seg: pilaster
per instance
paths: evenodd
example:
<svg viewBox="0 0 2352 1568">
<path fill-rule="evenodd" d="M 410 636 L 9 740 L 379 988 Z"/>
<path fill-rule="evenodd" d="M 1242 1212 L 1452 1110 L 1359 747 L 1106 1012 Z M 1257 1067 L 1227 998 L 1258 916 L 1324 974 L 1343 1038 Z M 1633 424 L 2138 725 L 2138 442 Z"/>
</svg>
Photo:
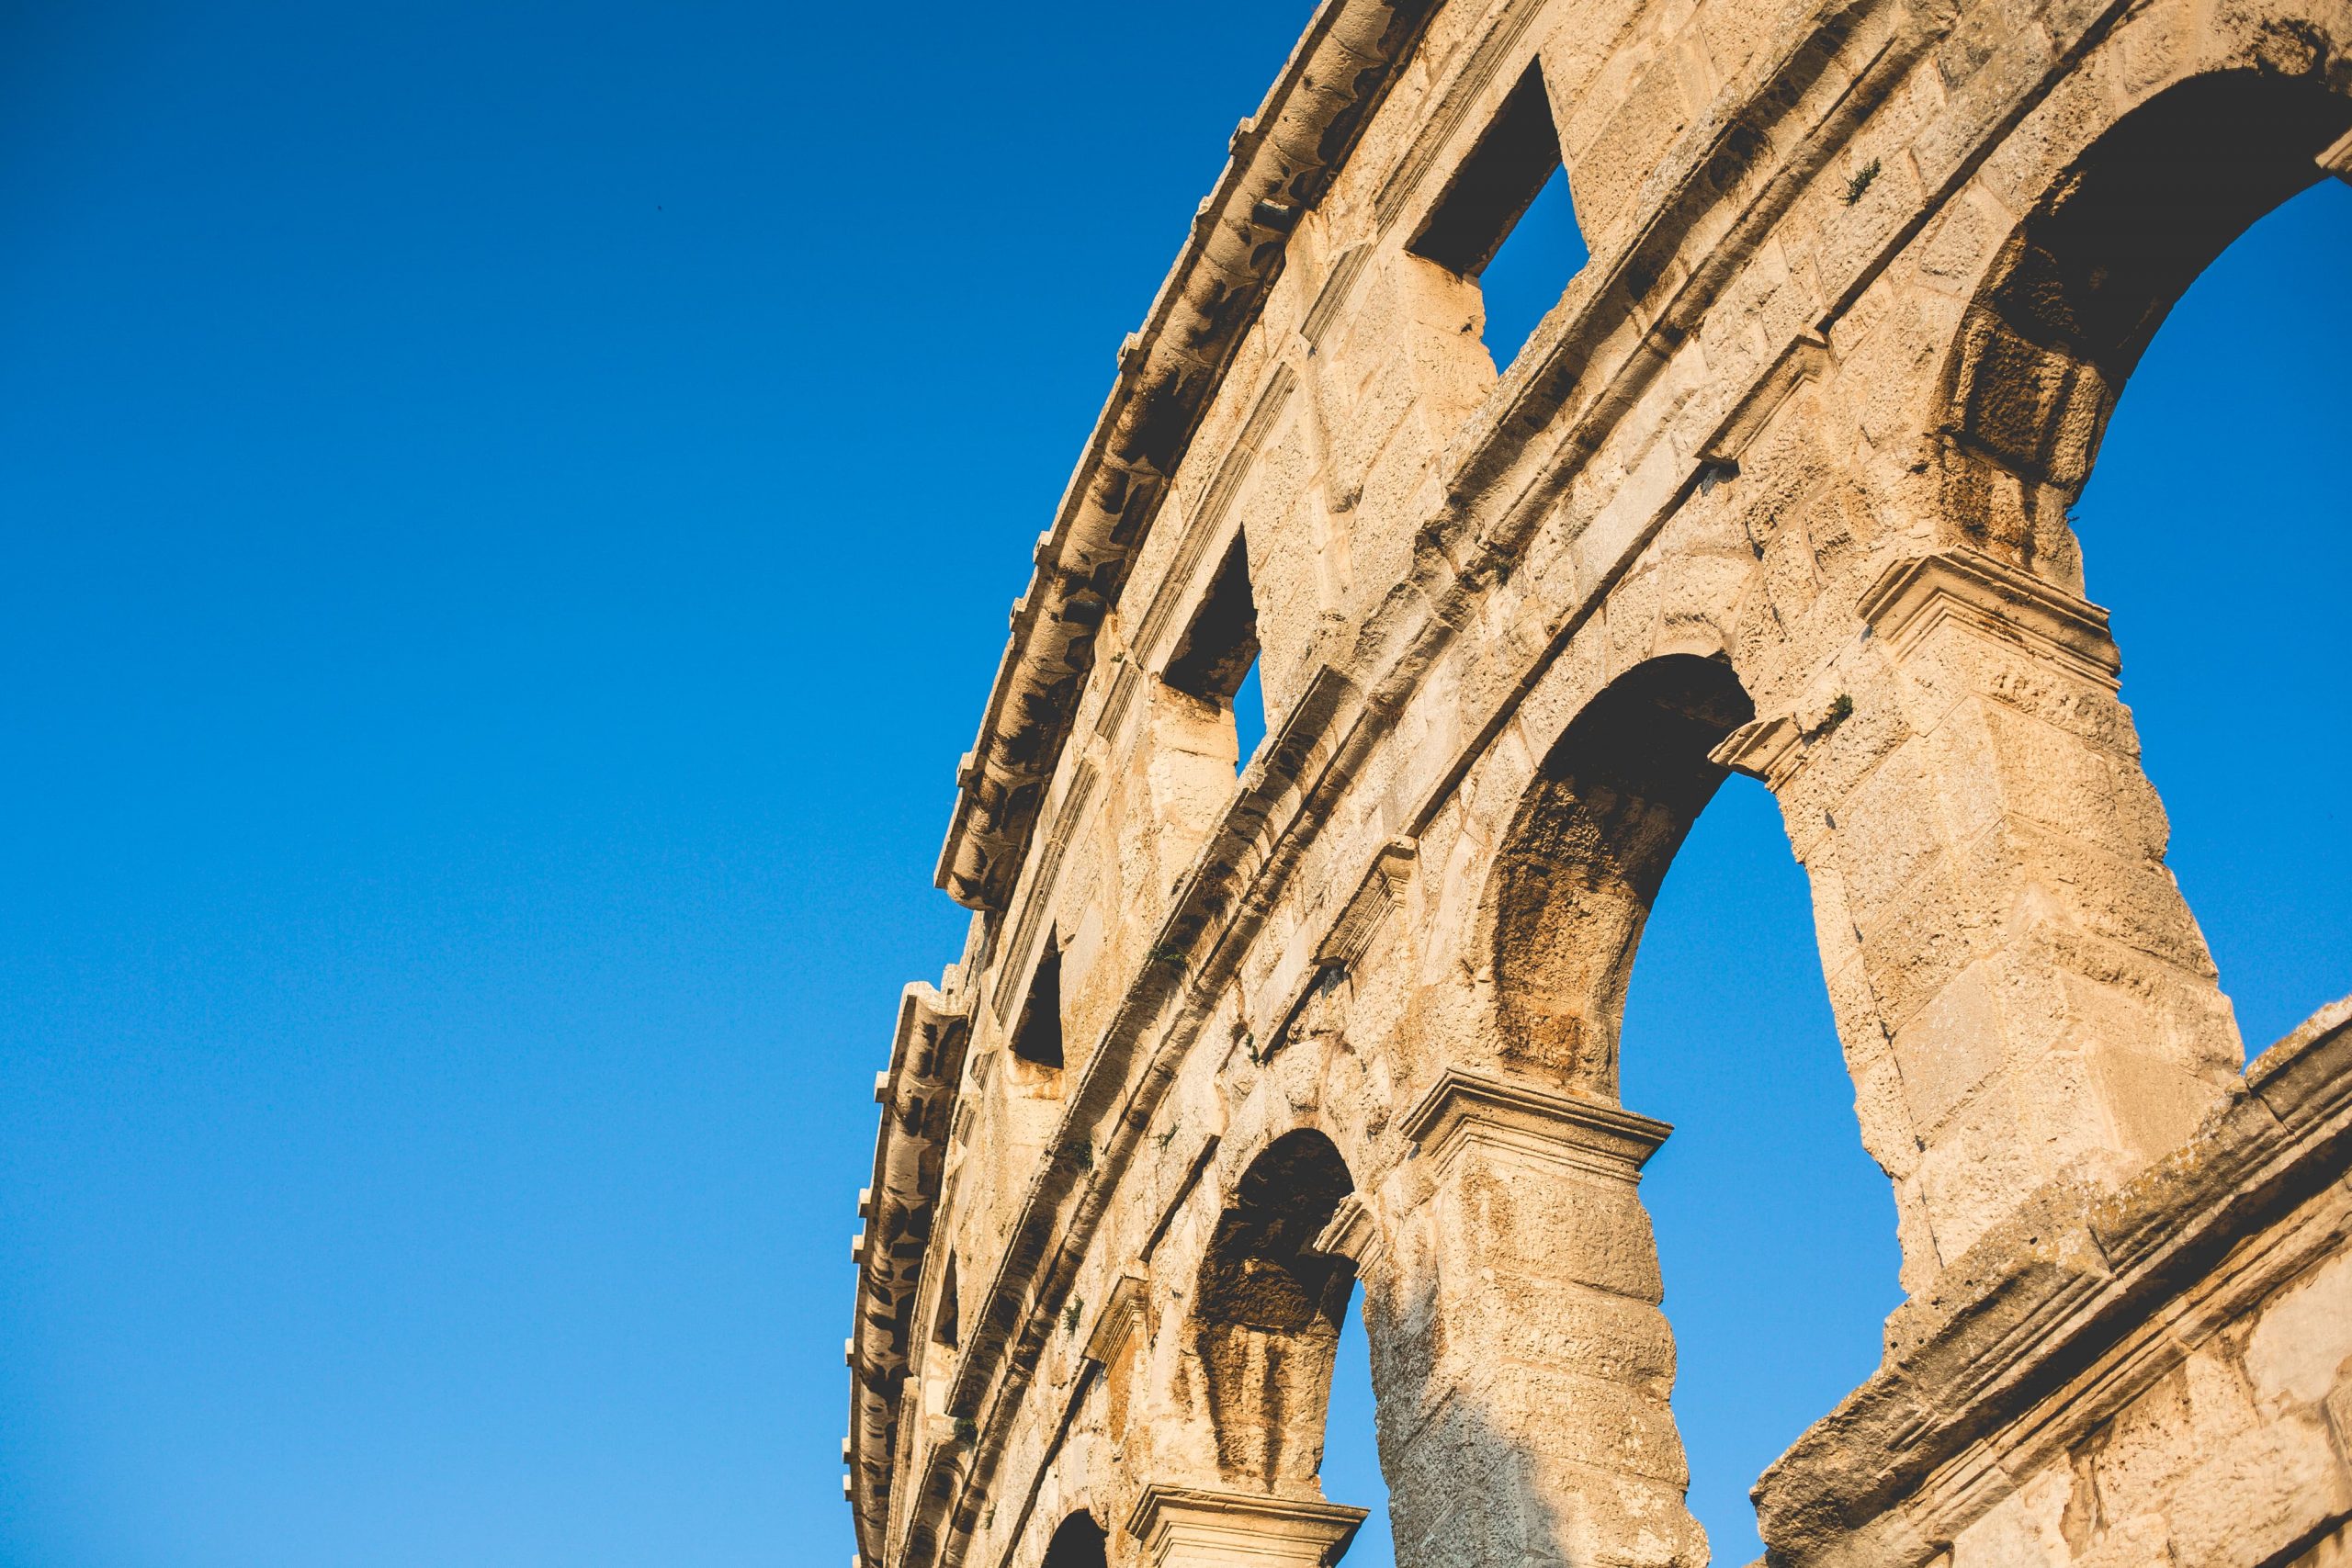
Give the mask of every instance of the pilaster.
<svg viewBox="0 0 2352 1568">
<path fill-rule="evenodd" d="M 1384 1462 L 1395 1490 L 1399 1562 L 1419 1568 L 1498 1568 L 1592 1562 L 1691 1568 L 1705 1560 L 1704 1538 L 1683 1506 L 1688 1471 L 1668 1406 L 1674 1367 L 1650 1227 L 1636 1193 L 1640 1168 L 1671 1129 L 1611 1103 L 1556 1093 L 1529 1081 L 1446 1071 L 1400 1122 L 1427 1163 L 1427 1192 L 1382 1291 L 1395 1342 L 1430 1348 L 1422 1356 L 1375 1356 L 1375 1379 L 1386 1362 L 1389 1386 L 1380 1386 Z"/>
</svg>

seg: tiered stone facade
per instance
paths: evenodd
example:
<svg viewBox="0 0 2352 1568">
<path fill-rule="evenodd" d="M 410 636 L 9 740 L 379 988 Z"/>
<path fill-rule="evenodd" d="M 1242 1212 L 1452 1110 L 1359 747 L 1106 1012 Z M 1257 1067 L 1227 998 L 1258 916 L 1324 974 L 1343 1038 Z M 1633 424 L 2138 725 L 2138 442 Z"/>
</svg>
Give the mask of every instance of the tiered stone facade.
<svg viewBox="0 0 2352 1568">
<path fill-rule="evenodd" d="M 2248 1066 L 2205 943 L 2164 862 L 2166 830 L 2067 522 L 2117 394 L 2173 299 L 2245 225 L 2314 180 L 2352 175 L 2352 5 L 2318 0 L 1326 0 L 1197 217 L 1046 535 L 960 791 L 939 876 L 975 914 L 962 960 L 903 998 L 859 1246 L 848 1489 L 870 1568 L 1323 1563 L 1361 1517 L 1317 1481 L 1338 1317 L 1362 1281 L 1399 1562 L 1413 1568 L 1702 1564 L 1668 1397 L 1675 1366 L 1638 1173 L 1668 1129 L 1617 1102 L 1617 1028 L 1642 923 L 1675 850 L 1728 769 L 1769 783 L 1805 871 L 1863 1141 L 1894 1186 L 1908 1300 L 1889 1323 L 1883 1368 L 1761 1478 L 1758 1518 L 1774 1562 L 1806 1568 L 2317 1568 L 2352 1562 L 2352 1013 L 2330 1009 Z M 1476 274 L 1540 180 L 1563 164 L 1591 256 L 1508 366 L 1488 354 Z M 1238 760 L 1230 701 L 1254 656 L 1271 733 Z"/>
</svg>

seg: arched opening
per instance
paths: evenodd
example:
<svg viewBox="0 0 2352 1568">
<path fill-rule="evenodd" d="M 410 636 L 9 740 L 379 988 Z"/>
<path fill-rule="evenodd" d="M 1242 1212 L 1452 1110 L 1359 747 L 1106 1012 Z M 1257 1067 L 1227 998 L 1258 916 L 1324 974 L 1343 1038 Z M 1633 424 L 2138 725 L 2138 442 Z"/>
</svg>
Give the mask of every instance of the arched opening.
<svg viewBox="0 0 2352 1568">
<path fill-rule="evenodd" d="M 1732 730 L 1753 716 L 1753 705 L 1727 664 L 1675 654 L 1640 665 L 1597 695 L 1569 725 L 1543 764 L 1515 820 L 1495 876 L 1491 926 L 1498 1048 L 1506 1062 L 1609 1100 L 1618 1094 L 1618 1034 L 1635 951 L 1657 891 L 1686 834 L 1728 773 L 1708 755 Z"/>
<path fill-rule="evenodd" d="M 2319 161 L 2352 131 L 2352 101 L 2314 79 L 2229 70 L 2178 84 L 2126 115 L 2077 158 L 2012 237 L 1973 305 L 1950 368 L 1942 431 L 1947 514 L 1965 541 L 2029 566 L 2112 610 L 2144 766 L 2171 815 L 2171 864 L 2254 1052 L 2346 988 L 2342 954 L 2352 929 L 2340 891 L 2352 869 L 2338 787 L 2347 705 L 2335 626 L 2352 507 L 2338 471 L 2351 392 L 2343 265 L 2352 195 Z"/>
<path fill-rule="evenodd" d="M 2326 179 L 2259 220 L 2188 287 L 2142 357 L 2109 421 L 2098 461 L 2072 514 L 2084 553 L 2087 596 L 2110 609 L 2146 770 L 2172 820 L 2170 863 L 2206 937 L 2251 1055 L 2352 987 L 2352 824 L 2343 783 L 2352 761 L 2352 686 L 2343 680 L 2344 583 L 2352 580 L 2352 491 L 2343 477 L 2352 418 L 2352 291 L 2345 287 L 2352 243 L 2352 185 Z"/>
<path fill-rule="evenodd" d="M 1742 1564 L 1762 1554 L 1748 1488 L 1786 1446 L 1876 1368 L 1883 1319 L 1899 1302 L 1895 1214 L 1888 1180 L 1863 1150 L 1815 935 L 1810 885 L 1790 849 L 1776 800 L 1762 783 L 1735 776 L 1713 798 L 1682 843 L 1657 895 L 1633 970 L 1622 1031 L 1625 1100 L 1677 1129 L 1644 1171 L 1643 1194 L 1653 1221 L 1678 1361 L 1673 1405 L 1690 1468 L 1688 1506 L 1708 1534 L 1713 1562 Z"/>
<path fill-rule="evenodd" d="M 1043 1560 L 1042 1568 L 1107 1568 L 1106 1533 L 1090 1514 L 1080 1512 L 1073 1514 L 1059 1526 L 1048 1545 Z"/>
<path fill-rule="evenodd" d="M 1396 1555 L 1390 1517 L 1388 1487 L 1379 1461 L 1377 1416 L 1363 1292 L 1358 1291 L 1349 1309 L 1343 1313 L 1329 1393 L 1321 1474 L 1325 1496 L 1368 1509 L 1368 1515 L 1348 1548 L 1346 1568 L 1395 1568 Z"/>
<path fill-rule="evenodd" d="M 1673 1122 L 1678 1129 L 1642 1174 L 1674 1337 L 1664 1366 L 1693 1482 L 1686 1504 L 1708 1533 L 1713 1561 L 1741 1562 L 1761 1552 L 1746 1492 L 1770 1460 L 1871 1370 L 1881 1321 L 1895 1302 L 1895 1221 L 1887 1180 L 1863 1152 L 1815 942 L 1810 890 L 1767 787 L 1732 775 L 1711 756 L 1755 711 L 1734 671 L 1720 660 L 1677 654 L 1637 666 L 1587 705 L 1546 757 L 1515 823 L 1495 878 L 1494 949 L 1498 1035 L 1508 1065 L 1539 1067 L 1556 1083 Z"/>
<path fill-rule="evenodd" d="M 2352 103 L 2316 81 L 2234 70 L 2189 79 L 2131 111 L 2074 162 L 2011 238 L 1972 306 L 1948 371 L 1941 434 L 1945 517 L 1964 541 L 2074 587 L 2081 575 L 2066 513 L 2081 492 L 2120 391 L 2171 309 L 2193 280 L 2257 219 L 2325 176 L 2317 158 L 2352 127 Z"/>
<path fill-rule="evenodd" d="M 1192 1337 L 1203 1378 L 1221 1480 L 1236 1490 L 1273 1492 L 1312 1490 L 1319 1474 L 1331 1379 L 1341 1324 L 1355 1281 L 1350 1259 L 1315 1250 L 1314 1245 L 1354 1185 L 1338 1149 L 1320 1133 L 1300 1129 L 1275 1141 L 1249 1167 L 1214 1235 L 1195 1288 Z"/>
</svg>

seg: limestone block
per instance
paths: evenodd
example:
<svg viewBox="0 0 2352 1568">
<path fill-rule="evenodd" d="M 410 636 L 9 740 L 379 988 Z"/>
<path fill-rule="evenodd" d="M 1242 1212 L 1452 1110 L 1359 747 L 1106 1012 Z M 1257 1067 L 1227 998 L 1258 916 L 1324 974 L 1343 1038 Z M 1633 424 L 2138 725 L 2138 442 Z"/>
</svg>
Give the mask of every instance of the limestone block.
<svg viewBox="0 0 2352 1568">
<path fill-rule="evenodd" d="M 2169 1510 L 2175 1555 L 2181 1568 L 2258 1568 L 2332 1519 L 2352 1511 L 2352 1484 L 2323 1424 L 2313 1416 L 2292 1416 L 2269 1422 L 2215 1451 L 2187 1476 Z"/>
<path fill-rule="evenodd" d="M 2243 1442 L 2257 1420 L 2243 1378 L 2224 1356 L 2209 1348 L 2192 1356 L 2119 1415 L 2097 1442 L 2091 1456 L 2101 1514 L 2109 1517 L 2163 1517 L 2190 1474 L 2211 1454 Z"/>
<path fill-rule="evenodd" d="M 2324 1401 L 2346 1375 L 2346 1362 L 2352 1359 L 2352 1253 L 2328 1259 L 2265 1304 L 2245 1346 L 2244 1362 L 2257 1396 L 2267 1404 L 2308 1404 Z"/>
<path fill-rule="evenodd" d="M 2045 1472 L 2017 1490 L 1960 1534 L 1952 1542 L 1951 1568 L 2068 1568 L 2074 1558 L 2064 1534 L 2063 1520 L 2073 1489 L 2070 1474 Z"/>
<path fill-rule="evenodd" d="M 1901 1077 L 1909 1124 L 1932 1138 L 1962 1101 L 2007 1065 L 2004 1021 L 1987 974 L 1998 966 L 1989 962 L 1969 966 L 1942 987 L 1895 1035 L 1892 1055 Z"/>
</svg>

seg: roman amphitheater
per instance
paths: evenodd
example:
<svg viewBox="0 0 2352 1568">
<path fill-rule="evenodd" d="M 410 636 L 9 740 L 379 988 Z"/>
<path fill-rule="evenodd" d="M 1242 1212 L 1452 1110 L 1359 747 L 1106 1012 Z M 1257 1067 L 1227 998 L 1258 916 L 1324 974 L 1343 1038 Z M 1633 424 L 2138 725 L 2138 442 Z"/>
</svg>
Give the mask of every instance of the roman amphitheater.
<svg viewBox="0 0 2352 1568">
<path fill-rule="evenodd" d="M 1788 1568 L 2320 1568 L 2352 1562 L 2352 1012 L 2339 1003 L 2249 1059 L 2199 928 L 2165 865 L 2166 831 L 2068 519 L 2120 388 L 2172 302 L 2233 237 L 2313 181 L 2352 175 L 2352 4 L 2332 0 L 1325 0 L 1198 209 L 1045 532 L 957 794 L 938 880 L 973 916 L 961 958 L 899 1001 L 857 1258 L 847 1485 L 866 1568 L 1160 1568 L 1336 1562 L 1363 1515 L 1317 1480 L 1340 1316 L 1362 1292 L 1398 1562 L 1412 1568 L 1697 1568 L 1707 1557 L 1668 1402 L 1676 1363 L 1639 1178 L 1668 1129 L 1618 1099 L 1617 1028 L 1644 918 L 1687 829 L 1730 770 L 1767 783 L 1805 875 L 1862 1142 L 1894 1188 L 1905 1289 L 1875 1371 L 1757 1481 L 1767 1562 Z M 1540 186 L 1564 165 L 1591 256 L 1507 365 L 1488 352 L 1478 276 Z M 1238 761 L 1233 696 L 1254 660 L 1270 729 Z"/>
</svg>

